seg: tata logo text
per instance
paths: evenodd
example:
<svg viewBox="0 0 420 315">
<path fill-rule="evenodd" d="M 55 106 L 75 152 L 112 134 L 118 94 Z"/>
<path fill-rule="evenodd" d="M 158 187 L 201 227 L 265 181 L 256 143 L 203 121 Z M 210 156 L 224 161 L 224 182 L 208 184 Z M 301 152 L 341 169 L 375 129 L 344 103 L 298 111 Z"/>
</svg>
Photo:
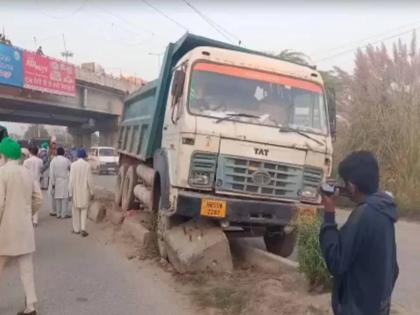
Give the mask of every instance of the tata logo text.
<svg viewBox="0 0 420 315">
<path fill-rule="evenodd" d="M 268 156 L 269 150 L 267 149 L 258 148 L 254 148 L 254 152 L 256 156 L 257 155 Z"/>
</svg>

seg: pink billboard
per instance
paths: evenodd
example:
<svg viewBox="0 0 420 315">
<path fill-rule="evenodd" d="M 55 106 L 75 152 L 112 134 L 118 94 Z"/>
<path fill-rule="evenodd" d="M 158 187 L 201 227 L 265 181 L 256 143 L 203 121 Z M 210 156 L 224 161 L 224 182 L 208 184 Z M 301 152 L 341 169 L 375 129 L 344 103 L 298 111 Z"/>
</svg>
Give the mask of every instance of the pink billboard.
<svg viewBox="0 0 420 315">
<path fill-rule="evenodd" d="M 59 60 L 51 58 L 32 52 L 24 51 L 23 55 L 24 83 L 24 88 L 55 94 L 70 96 L 76 96 L 75 71 L 75 66 Z"/>
</svg>

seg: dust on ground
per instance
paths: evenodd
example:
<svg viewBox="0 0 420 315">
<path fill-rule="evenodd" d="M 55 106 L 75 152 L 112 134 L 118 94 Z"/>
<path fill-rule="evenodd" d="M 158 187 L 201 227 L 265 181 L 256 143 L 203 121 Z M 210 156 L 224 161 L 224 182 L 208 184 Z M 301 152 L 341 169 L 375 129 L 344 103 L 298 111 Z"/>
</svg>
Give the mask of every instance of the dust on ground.
<svg viewBox="0 0 420 315">
<path fill-rule="evenodd" d="M 193 274 L 177 274 L 168 263 L 162 263 L 158 257 L 157 251 L 150 248 L 144 249 L 136 245 L 131 238 L 124 235 L 120 227 L 116 227 L 107 221 L 97 224 L 101 235 L 96 236 L 107 245 L 114 245 L 123 256 L 137 264 L 140 268 L 145 265 L 157 267 L 159 278 L 169 284 L 177 291 L 182 293 L 193 305 L 193 313 L 208 315 L 293 315 L 326 315 L 332 314 L 330 310 L 330 299 L 328 294 L 308 294 L 305 280 L 297 272 L 284 274 L 268 274 L 257 270 L 241 262 L 235 261 L 235 271 L 230 274 L 216 274 L 208 272 L 204 272 Z"/>
</svg>

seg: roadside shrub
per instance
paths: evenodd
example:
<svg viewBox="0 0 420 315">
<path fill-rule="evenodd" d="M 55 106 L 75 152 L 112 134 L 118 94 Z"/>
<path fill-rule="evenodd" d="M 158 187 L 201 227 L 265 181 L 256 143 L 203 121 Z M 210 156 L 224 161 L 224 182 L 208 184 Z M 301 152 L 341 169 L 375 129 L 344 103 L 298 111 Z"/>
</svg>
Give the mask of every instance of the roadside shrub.
<svg viewBox="0 0 420 315">
<path fill-rule="evenodd" d="M 322 255 L 319 240 L 319 234 L 321 223 L 320 215 L 315 216 L 305 216 L 300 218 L 298 224 L 299 235 L 298 242 L 298 255 L 299 271 L 303 273 L 309 283 L 310 290 L 326 290 L 331 288 L 331 276 L 328 270 Z"/>
<path fill-rule="evenodd" d="M 403 214 L 420 214 L 420 196 L 418 189 L 420 182 L 420 52 L 415 31 L 409 46 L 400 40 L 393 45 L 392 51 L 383 45 L 376 47 L 370 45 L 356 53 L 354 70 L 352 74 L 345 76 L 344 84 L 346 88 L 341 91 L 339 97 L 340 103 L 339 111 L 345 111 L 349 122 L 344 133 L 337 134 L 337 139 L 334 150 L 335 164 L 351 151 L 360 150 L 368 150 L 373 152 L 379 160 L 381 179 L 381 189 L 392 191 Z"/>
</svg>

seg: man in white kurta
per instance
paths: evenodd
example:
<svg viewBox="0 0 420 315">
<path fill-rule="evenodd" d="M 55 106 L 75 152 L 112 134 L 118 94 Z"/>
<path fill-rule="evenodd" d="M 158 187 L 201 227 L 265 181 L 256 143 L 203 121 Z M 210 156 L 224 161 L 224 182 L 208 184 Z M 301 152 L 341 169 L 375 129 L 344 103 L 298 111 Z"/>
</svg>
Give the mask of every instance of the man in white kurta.
<svg viewBox="0 0 420 315">
<path fill-rule="evenodd" d="M 23 162 L 23 166 L 28 169 L 34 181 L 38 184 L 40 184 L 41 176 L 41 171 L 43 166 L 43 162 L 38 156 L 38 148 L 35 146 L 29 147 L 30 157 Z M 36 212 L 33 216 L 33 222 L 34 226 L 38 226 L 38 212 Z"/>
<path fill-rule="evenodd" d="M 56 215 L 58 219 L 63 218 L 70 218 L 71 216 L 68 210 L 69 184 L 69 174 L 71 161 L 64 157 L 65 150 L 60 146 L 57 150 L 57 156 L 53 158 L 50 164 L 50 169 L 49 173 L 50 179 L 50 189 L 52 197 L 55 203 Z"/>
<path fill-rule="evenodd" d="M 87 156 L 85 149 L 78 149 L 78 160 L 71 164 L 69 186 L 69 199 L 72 200 L 73 222 L 73 233 L 80 234 L 84 237 L 88 236 L 86 229 L 87 213 L 89 205 L 89 201 L 92 199 L 94 191 L 93 180 L 90 165 L 86 160 Z"/>
<path fill-rule="evenodd" d="M 34 229 L 32 223 L 32 216 L 40 207 L 42 203 L 42 195 L 39 185 L 36 184 L 28 170 L 19 164 L 21 150 L 19 144 L 10 138 L 4 138 L 0 144 L 0 178 L 0 279 L 5 266 L 8 261 L 17 261 L 20 270 L 21 280 L 24 288 L 26 301 L 26 309 L 18 314 L 27 314 L 36 315 L 35 304 L 37 301 L 35 290 L 33 270 L 32 255 L 35 249 Z"/>
</svg>

